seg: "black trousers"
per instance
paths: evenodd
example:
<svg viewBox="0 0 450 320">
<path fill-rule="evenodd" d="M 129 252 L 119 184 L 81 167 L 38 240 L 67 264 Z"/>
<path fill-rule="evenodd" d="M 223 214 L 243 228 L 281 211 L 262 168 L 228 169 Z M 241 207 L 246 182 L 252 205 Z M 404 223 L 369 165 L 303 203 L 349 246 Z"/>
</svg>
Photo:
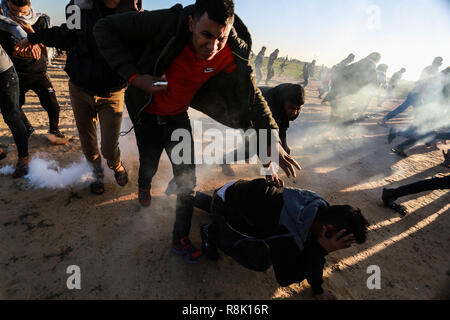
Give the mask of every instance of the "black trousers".
<svg viewBox="0 0 450 320">
<path fill-rule="evenodd" d="M 11 130 L 18 152 L 18 157 L 24 157 L 28 156 L 28 137 L 25 125 L 21 118 L 19 103 L 19 78 L 13 66 L 10 69 L 0 74 L 0 108 L 5 122 Z"/>
<path fill-rule="evenodd" d="M 270 250 L 266 243 L 259 241 L 248 241 L 246 237 L 235 231 L 238 229 L 245 229 L 235 225 L 234 231 L 226 221 L 227 211 L 225 203 L 215 192 L 212 198 L 210 212 L 213 222 L 208 228 L 208 239 L 212 245 L 214 245 L 241 265 L 248 269 L 259 272 L 263 272 L 270 268 L 272 264 L 270 256 Z"/>
<path fill-rule="evenodd" d="M 141 116 L 141 122 L 135 126 L 135 131 L 140 158 L 139 181 L 139 187 L 145 189 L 151 188 L 151 183 L 153 178 L 157 171 L 161 155 L 164 149 L 165 150 L 171 162 L 174 176 L 178 188 L 176 208 L 176 219 L 173 232 L 173 238 L 176 240 L 189 235 L 193 211 L 194 191 L 196 184 L 195 168 L 194 145 L 190 121 L 187 112 L 173 116 L 160 117 L 156 115 L 149 114 L 144 111 Z M 185 156 L 189 161 L 178 163 L 172 156 L 172 150 L 181 142 L 177 141 L 172 141 L 172 133 L 178 129 L 183 129 L 188 136 L 189 140 L 187 143 L 190 147 L 190 154 L 186 155 L 180 152 L 181 157 Z"/>
<path fill-rule="evenodd" d="M 415 194 L 427 191 L 436 190 L 450 189 L 450 175 L 440 178 L 435 178 L 424 180 L 397 188 L 393 190 L 393 195 L 397 198 L 412 194 Z"/>
<path fill-rule="evenodd" d="M 48 114 L 50 130 L 59 130 L 59 121 L 60 107 L 57 101 L 56 94 L 48 75 L 45 73 L 29 74 L 19 74 L 20 86 L 20 108 L 22 108 L 25 103 L 25 95 L 30 90 L 34 91 L 40 100 L 41 105 Z M 27 127 L 32 127 L 24 112 L 22 112 L 22 119 Z"/>
</svg>

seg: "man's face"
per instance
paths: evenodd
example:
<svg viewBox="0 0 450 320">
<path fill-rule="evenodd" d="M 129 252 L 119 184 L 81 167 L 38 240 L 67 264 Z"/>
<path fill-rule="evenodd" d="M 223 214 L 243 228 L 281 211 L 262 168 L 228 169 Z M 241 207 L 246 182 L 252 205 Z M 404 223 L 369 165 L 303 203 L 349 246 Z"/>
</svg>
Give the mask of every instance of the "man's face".
<svg viewBox="0 0 450 320">
<path fill-rule="evenodd" d="M 225 26 L 218 23 L 208 18 L 207 12 L 205 12 L 203 16 L 197 21 L 191 16 L 189 18 L 189 28 L 192 33 L 192 40 L 193 46 L 196 52 L 202 59 L 209 60 L 213 59 L 215 55 L 223 49 L 227 42 L 232 26 L 231 22 Z"/>
<path fill-rule="evenodd" d="M 118 4 L 119 6 L 120 0 L 103 0 L 104 5 L 108 8 L 113 9 L 117 8 Z"/>
<path fill-rule="evenodd" d="M 292 121 L 296 119 L 299 115 L 301 111 L 302 107 L 303 106 L 298 106 L 293 103 L 289 101 L 286 101 L 285 104 L 285 112 L 289 120 Z"/>
<path fill-rule="evenodd" d="M 9 1 L 8 0 L 7 4 L 10 11 L 14 16 L 19 17 L 26 16 L 30 14 L 31 6 L 31 2 L 29 5 L 23 6 L 17 6 L 12 3 Z"/>
</svg>

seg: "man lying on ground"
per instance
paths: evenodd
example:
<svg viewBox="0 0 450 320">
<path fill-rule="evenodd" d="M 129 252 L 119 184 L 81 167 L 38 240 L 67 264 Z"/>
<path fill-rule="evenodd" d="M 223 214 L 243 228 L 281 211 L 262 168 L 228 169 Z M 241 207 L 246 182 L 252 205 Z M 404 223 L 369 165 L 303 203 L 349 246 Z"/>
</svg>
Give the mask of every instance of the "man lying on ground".
<svg viewBox="0 0 450 320">
<path fill-rule="evenodd" d="M 201 226 L 202 248 L 206 256 L 214 261 L 219 258 L 218 248 L 243 266 L 254 271 L 266 271 L 272 264 L 278 283 L 282 286 L 288 286 L 294 283 L 299 283 L 306 279 L 311 286 L 316 299 L 335 299 L 334 295 L 322 288 L 323 279 L 322 275 L 327 253 L 350 247 L 354 242 L 365 243 L 368 223 L 359 209 L 346 205 L 332 206 L 318 194 L 305 190 L 277 187 L 263 179 L 257 179 L 252 181 L 243 181 L 231 182 L 216 191 L 212 197 L 197 192 L 195 206 L 211 213 L 213 220 L 212 224 Z"/>
</svg>

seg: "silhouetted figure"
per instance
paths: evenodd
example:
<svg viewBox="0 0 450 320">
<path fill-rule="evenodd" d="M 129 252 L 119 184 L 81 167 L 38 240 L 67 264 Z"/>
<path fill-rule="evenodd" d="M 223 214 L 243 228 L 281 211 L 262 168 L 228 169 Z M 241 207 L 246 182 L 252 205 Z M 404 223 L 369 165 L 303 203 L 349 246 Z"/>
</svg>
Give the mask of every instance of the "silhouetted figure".
<svg viewBox="0 0 450 320">
<path fill-rule="evenodd" d="M 255 59 L 255 63 L 256 83 L 257 84 L 261 81 L 263 77 L 262 70 L 264 60 L 264 56 L 266 51 L 266 47 L 263 46 L 261 50 Z"/>
<path fill-rule="evenodd" d="M 268 85 L 270 80 L 274 77 L 275 73 L 273 65 L 278 57 L 279 51 L 279 49 L 276 49 L 269 57 L 269 59 L 267 69 L 268 72 L 265 84 Z"/>
</svg>

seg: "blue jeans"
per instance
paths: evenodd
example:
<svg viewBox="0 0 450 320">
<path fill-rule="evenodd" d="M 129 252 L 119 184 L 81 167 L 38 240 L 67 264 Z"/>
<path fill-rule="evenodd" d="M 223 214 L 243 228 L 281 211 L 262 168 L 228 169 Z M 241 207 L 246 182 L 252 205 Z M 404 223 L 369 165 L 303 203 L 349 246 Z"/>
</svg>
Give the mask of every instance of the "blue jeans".
<svg viewBox="0 0 450 320">
<path fill-rule="evenodd" d="M 0 74 L 0 108 L 5 122 L 11 130 L 18 152 L 18 157 L 26 157 L 29 155 L 28 150 L 28 136 L 26 128 L 21 116 L 21 112 L 19 106 L 19 78 L 13 66 L 10 69 Z"/>
<path fill-rule="evenodd" d="M 406 100 L 399 106 L 384 117 L 384 121 L 387 121 L 395 117 L 405 111 L 410 106 L 417 106 L 417 104 L 420 94 L 416 92 L 410 92 L 408 95 Z"/>
</svg>

